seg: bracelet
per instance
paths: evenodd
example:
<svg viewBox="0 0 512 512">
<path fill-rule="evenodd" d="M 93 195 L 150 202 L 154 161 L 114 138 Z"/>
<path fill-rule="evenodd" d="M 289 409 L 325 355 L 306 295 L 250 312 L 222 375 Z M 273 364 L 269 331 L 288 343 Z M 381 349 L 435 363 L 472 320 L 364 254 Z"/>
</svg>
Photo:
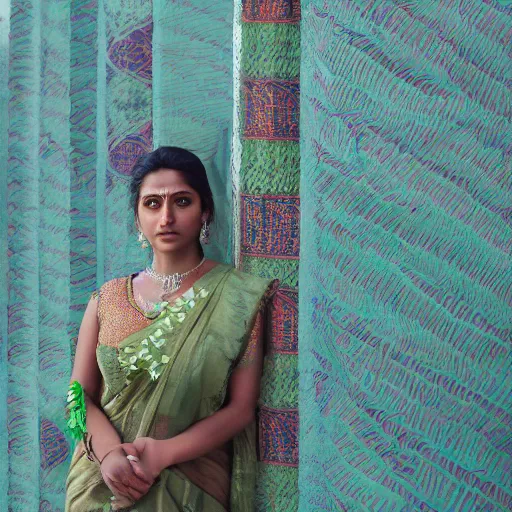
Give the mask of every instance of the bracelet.
<svg viewBox="0 0 512 512">
<path fill-rule="evenodd" d="M 101 466 L 101 465 L 107 456 L 115 450 L 120 447 L 120 445 L 116 445 L 115 447 L 110 450 L 105 454 L 103 456 L 100 461 L 98 458 L 99 465 Z"/>
<path fill-rule="evenodd" d="M 92 435 L 88 433 L 86 433 L 86 435 L 84 439 L 84 446 L 85 452 L 87 459 L 91 461 L 92 462 L 99 462 L 99 460 L 94 451 L 92 445 Z"/>
</svg>

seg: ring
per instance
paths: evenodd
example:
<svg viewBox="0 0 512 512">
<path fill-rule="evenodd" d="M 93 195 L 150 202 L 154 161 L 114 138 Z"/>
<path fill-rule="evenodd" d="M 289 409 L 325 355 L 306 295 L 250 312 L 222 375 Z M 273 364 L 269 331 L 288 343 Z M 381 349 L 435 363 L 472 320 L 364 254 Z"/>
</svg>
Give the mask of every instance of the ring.
<svg viewBox="0 0 512 512">
<path fill-rule="evenodd" d="M 127 455 L 127 459 L 135 462 L 139 462 L 139 459 L 136 457 L 132 455 Z"/>
</svg>

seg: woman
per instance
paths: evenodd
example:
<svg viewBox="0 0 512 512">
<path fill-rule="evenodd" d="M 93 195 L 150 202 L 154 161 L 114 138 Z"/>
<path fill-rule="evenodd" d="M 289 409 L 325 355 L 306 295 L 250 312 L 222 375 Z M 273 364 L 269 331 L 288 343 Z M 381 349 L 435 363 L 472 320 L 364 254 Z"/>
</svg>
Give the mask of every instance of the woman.
<svg viewBox="0 0 512 512">
<path fill-rule="evenodd" d="M 72 378 L 84 392 L 86 413 L 86 434 L 74 454 L 67 482 L 66 511 L 75 512 L 127 508 L 138 511 L 236 512 L 252 510 L 255 473 L 255 413 L 258 397 L 263 354 L 262 341 L 264 305 L 275 284 L 238 271 L 229 266 L 204 259 L 200 239 L 205 240 L 215 210 L 203 163 L 194 155 L 181 148 L 162 147 L 140 159 L 134 167 L 130 189 L 139 239 L 143 246 L 151 245 L 154 255 L 152 267 L 130 276 L 108 282 L 90 299 L 80 329 Z"/>
</svg>

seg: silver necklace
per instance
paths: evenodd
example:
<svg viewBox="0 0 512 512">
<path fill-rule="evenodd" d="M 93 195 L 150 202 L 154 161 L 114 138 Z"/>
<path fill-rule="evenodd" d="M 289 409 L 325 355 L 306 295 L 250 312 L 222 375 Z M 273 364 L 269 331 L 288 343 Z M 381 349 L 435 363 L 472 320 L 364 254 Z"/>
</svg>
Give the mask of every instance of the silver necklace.
<svg viewBox="0 0 512 512">
<path fill-rule="evenodd" d="M 160 311 L 161 307 L 160 308 L 161 303 L 156 302 L 152 302 L 148 300 L 145 300 L 139 292 L 137 295 L 136 302 L 139 306 L 146 314 Z"/>
<path fill-rule="evenodd" d="M 158 273 L 151 267 L 147 267 L 145 270 L 146 274 L 151 278 L 162 285 L 162 287 L 164 294 L 171 293 L 179 289 L 183 281 L 183 279 L 196 270 L 207 260 L 204 256 L 201 261 L 197 266 L 190 270 L 184 273 L 162 274 Z"/>
</svg>

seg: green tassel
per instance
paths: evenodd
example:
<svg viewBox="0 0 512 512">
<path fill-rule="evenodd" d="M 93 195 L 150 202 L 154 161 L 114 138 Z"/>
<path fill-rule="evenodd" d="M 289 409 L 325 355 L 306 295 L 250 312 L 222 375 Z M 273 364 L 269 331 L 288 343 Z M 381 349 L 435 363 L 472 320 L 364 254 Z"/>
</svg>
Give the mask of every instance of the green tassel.
<svg viewBox="0 0 512 512">
<path fill-rule="evenodd" d="M 73 381 L 69 387 L 67 398 L 67 403 L 68 419 L 67 424 L 71 437 L 77 440 L 82 440 L 87 433 L 86 422 L 86 411 L 84 391 L 82 385 L 77 381 Z"/>
</svg>

